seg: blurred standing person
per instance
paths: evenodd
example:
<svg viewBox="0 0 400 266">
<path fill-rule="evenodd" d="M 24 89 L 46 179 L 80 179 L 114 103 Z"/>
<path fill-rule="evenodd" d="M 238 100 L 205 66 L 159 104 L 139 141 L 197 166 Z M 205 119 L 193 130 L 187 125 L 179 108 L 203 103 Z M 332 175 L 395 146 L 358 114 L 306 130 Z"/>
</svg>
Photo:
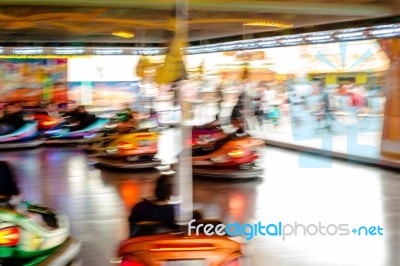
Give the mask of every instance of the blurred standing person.
<svg viewBox="0 0 400 266">
<path fill-rule="evenodd" d="M 320 92 L 322 96 L 323 107 L 324 113 L 323 120 L 325 124 L 325 129 L 331 132 L 332 128 L 332 117 L 330 111 L 331 107 L 330 102 L 330 94 L 328 88 L 324 87 L 326 86 L 321 86 L 320 91 Z"/>
<path fill-rule="evenodd" d="M 304 102 L 303 98 L 299 96 L 294 86 L 290 86 L 288 89 L 288 102 L 290 106 L 290 109 L 291 123 L 295 125 L 296 126 L 300 126 L 303 122 L 302 116 L 304 113 Z"/>
<path fill-rule="evenodd" d="M 274 107 L 273 104 L 276 100 L 276 93 L 275 89 L 272 88 L 271 85 L 267 85 L 262 97 L 264 98 L 262 99 L 263 105 L 263 110 L 265 117 L 266 115 L 267 120 L 269 123 L 273 123 L 274 115 L 273 116 L 274 111 Z"/>
<path fill-rule="evenodd" d="M 259 126 L 261 126 L 263 122 L 263 115 L 262 102 L 263 92 L 263 88 L 261 83 L 259 83 L 254 92 L 252 104 L 254 109 L 254 113 L 255 115 Z"/>
<path fill-rule="evenodd" d="M 287 89 L 285 88 L 277 95 L 277 99 L 279 100 L 280 104 L 280 106 L 281 120 L 285 119 L 286 122 L 288 118 L 289 120 L 289 106 L 287 93 Z"/>
<path fill-rule="evenodd" d="M 274 126 L 276 129 L 280 124 L 280 120 L 281 114 L 280 109 L 279 105 L 280 106 L 279 102 L 276 101 L 271 104 L 272 107 L 269 111 L 268 116 L 271 122 Z"/>
<path fill-rule="evenodd" d="M 217 86 L 216 89 L 216 97 L 218 100 L 218 106 L 217 117 L 220 117 L 221 112 L 222 113 L 224 97 L 223 95 L 224 87 L 224 82 L 220 82 Z"/>
<path fill-rule="evenodd" d="M 322 96 L 320 83 L 318 81 L 314 81 L 310 83 L 310 92 L 305 99 L 309 112 L 312 117 L 312 124 L 316 124 L 315 129 L 317 134 L 318 133 L 319 133 L 323 126 L 322 127 L 325 112 L 324 111 L 324 107 L 323 96 Z M 311 127 L 311 123 L 307 123 L 310 125 Z"/>
<path fill-rule="evenodd" d="M 238 100 L 236 104 L 233 108 L 231 115 L 231 121 L 234 126 L 238 127 L 237 133 L 240 134 L 244 134 L 245 132 L 245 102 L 244 104 L 245 98 L 245 92 L 242 92 L 238 98 Z"/>
<path fill-rule="evenodd" d="M 358 113 L 363 113 L 367 107 L 368 105 L 368 94 L 363 84 L 356 84 L 356 85 L 353 90 L 353 91 L 356 96 L 356 100 L 355 104 L 357 108 Z"/>
<path fill-rule="evenodd" d="M 370 112 L 376 114 L 381 114 L 380 103 L 379 92 L 379 88 L 376 84 L 375 86 L 367 92 L 368 101 L 367 101 Z"/>
<path fill-rule="evenodd" d="M 316 121 L 316 132 L 317 134 L 322 130 L 324 129 L 325 125 L 324 126 L 325 114 L 325 103 L 323 94 L 323 90 L 322 86 L 314 86 L 314 91 L 312 95 L 307 98 L 310 102 L 312 113 Z"/>
</svg>

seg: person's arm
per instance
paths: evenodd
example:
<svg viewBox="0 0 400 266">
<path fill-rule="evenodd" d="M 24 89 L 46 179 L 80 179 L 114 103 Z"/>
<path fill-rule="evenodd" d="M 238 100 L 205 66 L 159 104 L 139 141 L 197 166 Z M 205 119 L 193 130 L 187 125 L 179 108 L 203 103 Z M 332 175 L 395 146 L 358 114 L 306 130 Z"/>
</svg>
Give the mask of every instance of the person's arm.
<svg viewBox="0 0 400 266">
<path fill-rule="evenodd" d="M 18 115 L 17 117 L 16 113 L 10 113 L 12 114 L 7 114 L 3 116 L 0 120 L 0 123 L 9 124 L 14 124 L 15 120 L 18 119 Z"/>
</svg>

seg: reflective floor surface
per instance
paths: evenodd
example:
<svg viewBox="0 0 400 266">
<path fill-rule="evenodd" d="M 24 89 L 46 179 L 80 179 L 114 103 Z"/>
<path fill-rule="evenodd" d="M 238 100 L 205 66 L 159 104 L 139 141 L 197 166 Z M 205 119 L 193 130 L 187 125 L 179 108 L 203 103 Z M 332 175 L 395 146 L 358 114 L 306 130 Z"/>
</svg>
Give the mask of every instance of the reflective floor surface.
<svg viewBox="0 0 400 266">
<path fill-rule="evenodd" d="M 277 148 L 267 147 L 262 150 L 263 156 L 259 163 L 266 169 L 262 179 L 243 182 L 234 181 L 224 182 L 212 180 L 194 179 L 194 207 L 202 210 L 206 217 L 222 219 L 224 222 L 255 223 L 259 221 L 265 224 L 275 223 L 292 224 L 320 224 L 324 226 L 347 224 L 349 229 L 374 226 L 383 227 L 383 236 L 378 235 L 360 236 L 351 232 L 345 236 L 318 235 L 304 236 L 301 232 L 296 236 L 287 236 L 284 241 L 281 236 L 257 236 L 246 243 L 245 250 L 248 257 L 248 265 L 261 266 L 367 266 L 400 266 L 400 175 L 398 171 L 378 168 L 371 166 L 334 160 L 323 157 L 317 157 Z M 96 169 L 91 164 L 87 154 L 75 148 L 44 148 L 0 153 L 0 159 L 10 160 L 15 167 L 25 200 L 43 203 L 69 215 L 73 234 L 83 242 L 82 257 L 83 265 L 109 265 L 119 241 L 127 237 L 127 217 L 131 206 L 144 197 L 151 196 L 155 179 L 159 176 L 157 171 L 133 172 L 118 172 Z M 176 131 L 168 130 L 161 136 L 160 156 L 167 162 L 173 159 L 180 146 L 172 140 L 176 138 Z M 321 168 L 304 168 L 299 166 L 316 166 Z"/>
</svg>

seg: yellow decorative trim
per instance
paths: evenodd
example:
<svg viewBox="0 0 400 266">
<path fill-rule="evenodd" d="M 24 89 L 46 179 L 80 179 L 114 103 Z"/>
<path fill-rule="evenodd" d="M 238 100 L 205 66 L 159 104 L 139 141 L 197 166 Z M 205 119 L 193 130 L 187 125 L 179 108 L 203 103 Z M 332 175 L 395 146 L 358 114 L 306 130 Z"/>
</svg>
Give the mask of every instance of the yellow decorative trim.
<svg viewBox="0 0 400 266">
<path fill-rule="evenodd" d="M 382 150 L 381 154 L 383 157 L 387 157 L 388 158 L 400 160 L 400 154 L 391 153 L 389 152 L 383 152 Z"/>
</svg>

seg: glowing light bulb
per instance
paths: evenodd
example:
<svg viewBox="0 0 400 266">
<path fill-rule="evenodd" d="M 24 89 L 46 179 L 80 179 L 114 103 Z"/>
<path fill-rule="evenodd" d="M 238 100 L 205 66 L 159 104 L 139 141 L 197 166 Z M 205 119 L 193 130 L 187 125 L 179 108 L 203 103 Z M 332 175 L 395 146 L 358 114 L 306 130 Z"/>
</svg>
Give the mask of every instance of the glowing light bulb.
<svg viewBox="0 0 400 266">
<path fill-rule="evenodd" d="M 112 32 L 112 35 L 124 38 L 133 38 L 135 35 L 133 33 L 122 31 L 118 31 L 120 32 Z"/>
<path fill-rule="evenodd" d="M 267 21 L 254 21 L 252 22 L 246 22 L 242 24 L 245 26 L 254 26 L 271 27 L 288 28 L 294 27 L 293 26 L 293 24 L 285 23 L 281 22 Z"/>
</svg>

